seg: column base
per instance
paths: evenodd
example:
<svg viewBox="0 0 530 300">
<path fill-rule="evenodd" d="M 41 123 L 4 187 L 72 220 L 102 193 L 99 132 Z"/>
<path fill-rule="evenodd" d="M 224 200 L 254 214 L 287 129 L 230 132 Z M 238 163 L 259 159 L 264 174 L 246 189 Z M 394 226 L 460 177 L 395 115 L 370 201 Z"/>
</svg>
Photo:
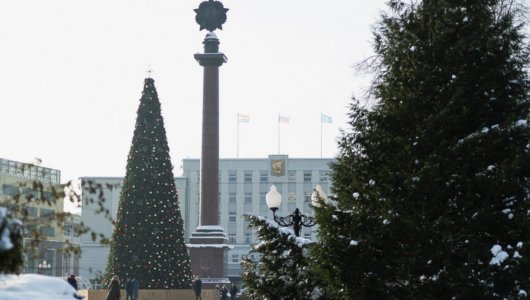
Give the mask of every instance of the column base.
<svg viewBox="0 0 530 300">
<path fill-rule="evenodd" d="M 199 226 L 194 233 L 193 231 L 188 246 L 192 267 L 192 272 L 201 278 L 226 278 L 228 257 L 228 250 L 232 248 L 228 243 L 228 239 L 221 226 L 213 225 L 207 226 Z"/>
</svg>

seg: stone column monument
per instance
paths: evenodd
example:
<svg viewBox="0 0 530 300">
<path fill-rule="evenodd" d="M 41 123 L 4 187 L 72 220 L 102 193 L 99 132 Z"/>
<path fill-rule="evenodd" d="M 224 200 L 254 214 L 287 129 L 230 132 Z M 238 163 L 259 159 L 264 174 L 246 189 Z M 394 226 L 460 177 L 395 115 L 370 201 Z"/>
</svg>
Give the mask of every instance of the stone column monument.
<svg viewBox="0 0 530 300">
<path fill-rule="evenodd" d="M 222 25 L 226 20 L 226 13 L 228 9 L 224 8 L 222 2 L 210 0 L 202 2 L 196 12 L 196 20 L 201 30 L 205 28 L 208 32 L 203 42 L 204 46 L 204 53 L 195 54 L 195 58 L 204 69 L 203 84 L 202 148 L 201 159 L 200 188 L 200 226 L 191 234 L 189 247 L 193 273 L 202 278 L 204 282 L 208 283 L 207 277 L 221 279 L 226 277 L 227 267 L 227 251 L 229 247 L 227 237 L 219 223 L 219 206 L 218 202 L 219 192 L 218 174 L 219 170 L 219 67 L 226 62 L 226 56 L 219 51 L 219 40 L 213 31 L 217 29 L 222 29 Z"/>
</svg>

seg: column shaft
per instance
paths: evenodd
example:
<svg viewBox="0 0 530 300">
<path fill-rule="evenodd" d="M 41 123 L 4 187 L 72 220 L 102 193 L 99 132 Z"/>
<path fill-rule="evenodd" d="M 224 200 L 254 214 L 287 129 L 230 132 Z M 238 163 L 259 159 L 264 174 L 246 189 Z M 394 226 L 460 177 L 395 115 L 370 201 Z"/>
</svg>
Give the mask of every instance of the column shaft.
<svg viewBox="0 0 530 300">
<path fill-rule="evenodd" d="M 201 183 L 200 187 L 201 191 L 200 212 L 200 225 L 219 225 L 219 207 L 218 203 L 219 185 L 218 175 L 219 171 L 219 66 L 215 65 L 205 65 L 204 69 L 203 98 L 202 144 L 201 169 Z"/>
</svg>

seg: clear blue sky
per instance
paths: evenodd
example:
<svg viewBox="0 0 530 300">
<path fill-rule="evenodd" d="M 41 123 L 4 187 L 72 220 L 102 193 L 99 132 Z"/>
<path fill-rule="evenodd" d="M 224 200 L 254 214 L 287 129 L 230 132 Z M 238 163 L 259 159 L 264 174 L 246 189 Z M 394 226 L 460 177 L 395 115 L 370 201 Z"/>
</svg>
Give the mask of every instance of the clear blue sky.
<svg viewBox="0 0 530 300">
<path fill-rule="evenodd" d="M 201 1 L 149 0 L 78 1 L 66 0 L 0 1 L 0 85 L 2 101 L 0 112 L 0 157 L 30 163 L 35 156 L 41 158 L 44 166 L 60 169 L 65 180 L 79 176 L 124 176 L 126 163 L 144 78 L 149 65 L 154 69 L 153 77 L 158 91 L 176 175 L 180 175 L 181 160 L 187 157 L 196 158 L 200 157 L 202 98 L 202 69 L 193 58 L 193 54 L 202 51 L 202 41 L 206 33 L 195 23 L 193 10 Z M 352 95 L 361 96 L 368 84 L 367 77 L 355 73 L 354 65 L 372 54 L 371 43 L 371 30 L 384 6 L 384 0 L 368 1 L 335 0 L 330 2 L 311 0 L 222 0 L 229 9 L 228 20 L 217 34 L 221 41 L 221 50 L 228 58 L 228 63 L 221 67 L 220 108 L 220 153 L 222 158 L 236 156 L 237 113 L 250 115 L 250 123 L 240 125 L 240 157 L 264 157 L 278 152 L 278 113 L 290 117 L 290 124 L 281 126 L 281 153 L 296 157 L 320 157 L 320 113 L 332 116 L 334 122 L 323 126 L 323 157 L 333 157 L 337 150 L 336 141 L 340 128 L 345 128 L 347 107 Z"/>
</svg>

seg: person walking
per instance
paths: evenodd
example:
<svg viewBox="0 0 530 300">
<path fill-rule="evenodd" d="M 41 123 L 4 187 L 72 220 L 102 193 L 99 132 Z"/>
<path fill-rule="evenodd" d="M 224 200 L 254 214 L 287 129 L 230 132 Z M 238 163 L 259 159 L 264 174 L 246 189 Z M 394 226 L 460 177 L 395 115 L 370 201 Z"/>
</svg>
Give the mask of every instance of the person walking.
<svg viewBox="0 0 530 300">
<path fill-rule="evenodd" d="M 139 295 L 139 282 L 135 277 L 132 281 L 132 300 L 137 300 Z"/>
<path fill-rule="evenodd" d="M 134 300 L 133 295 L 133 279 L 128 279 L 125 285 L 126 296 L 126 300 L 130 300 L 128 299 Z"/>
<path fill-rule="evenodd" d="M 225 285 L 224 284 L 221 288 L 220 292 L 221 296 L 221 300 L 228 300 L 228 291 Z"/>
<path fill-rule="evenodd" d="M 77 281 L 74 274 L 72 274 L 67 278 L 67 282 L 77 291 L 78 291 L 78 288 Z"/>
<path fill-rule="evenodd" d="M 109 286 L 109 292 L 108 292 L 106 300 L 121 300 L 121 296 L 120 287 L 119 277 L 116 275 L 115 274 L 112 278 L 112 279 Z"/>
<path fill-rule="evenodd" d="M 196 297 L 196 300 L 202 300 L 201 294 L 202 288 L 202 282 L 201 280 L 197 275 L 196 278 L 193 284 L 193 289 L 195 293 Z"/>
<path fill-rule="evenodd" d="M 237 292 L 238 294 L 238 289 L 236 285 L 236 284 L 233 283 L 231 286 L 230 290 L 231 300 L 235 300 L 236 298 Z"/>
</svg>

